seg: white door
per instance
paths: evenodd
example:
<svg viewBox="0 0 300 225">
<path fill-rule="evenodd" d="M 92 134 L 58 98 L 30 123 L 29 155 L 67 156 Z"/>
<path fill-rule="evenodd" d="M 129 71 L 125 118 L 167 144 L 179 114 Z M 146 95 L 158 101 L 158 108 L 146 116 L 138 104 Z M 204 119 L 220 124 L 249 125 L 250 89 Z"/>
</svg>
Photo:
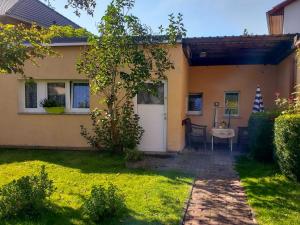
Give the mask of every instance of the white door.
<svg viewBox="0 0 300 225">
<path fill-rule="evenodd" d="M 145 132 L 144 133 L 142 140 L 139 147 L 140 150 L 150 152 L 165 152 L 166 150 L 166 103 L 167 85 L 165 83 L 160 85 L 157 91 L 157 96 L 152 95 L 146 92 L 142 92 L 137 95 L 137 103 L 136 107 L 137 113 L 140 117 L 140 124 L 143 128 Z M 149 83 L 148 85 L 153 85 Z"/>
</svg>

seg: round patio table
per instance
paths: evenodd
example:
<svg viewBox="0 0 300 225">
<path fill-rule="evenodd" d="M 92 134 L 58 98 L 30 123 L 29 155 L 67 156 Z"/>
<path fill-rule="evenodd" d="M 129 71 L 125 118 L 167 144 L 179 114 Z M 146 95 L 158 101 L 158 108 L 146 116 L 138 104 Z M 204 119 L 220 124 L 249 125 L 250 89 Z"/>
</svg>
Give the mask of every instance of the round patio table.
<svg viewBox="0 0 300 225">
<path fill-rule="evenodd" d="M 214 148 L 214 137 L 220 138 L 223 139 L 230 139 L 230 150 L 232 153 L 233 145 L 233 138 L 235 137 L 235 133 L 234 129 L 224 128 L 212 128 L 211 134 L 212 136 L 212 145 L 211 147 L 213 152 Z"/>
</svg>

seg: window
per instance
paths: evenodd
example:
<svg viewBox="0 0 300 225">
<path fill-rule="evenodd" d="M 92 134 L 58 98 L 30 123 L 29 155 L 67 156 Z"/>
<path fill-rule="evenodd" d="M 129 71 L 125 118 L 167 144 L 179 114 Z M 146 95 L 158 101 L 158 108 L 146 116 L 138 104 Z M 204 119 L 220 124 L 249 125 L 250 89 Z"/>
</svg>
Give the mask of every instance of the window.
<svg viewBox="0 0 300 225">
<path fill-rule="evenodd" d="M 80 81 L 60 80 L 56 81 L 38 80 L 34 80 L 34 82 L 30 82 L 20 81 L 20 87 L 19 106 L 20 112 L 31 113 L 47 113 L 40 103 L 47 98 L 56 102 L 61 106 L 65 108 L 65 113 L 88 113 L 90 109 L 90 90 L 88 81 Z"/>
<path fill-rule="evenodd" d="M 197 93 L 199 94 L 189 94 L 188 99 L 188 114 L 198 114 L 196 115 L 202 114 L 203 106 L 203 94 L 201 93 Z"/>
<path fill-rule="evenodd" d="M 65 86 L 65 83 L 48 83 L 47 86 L 48 99 L 57 102 L 59 106 L 66 106 Z"/>
<path fill-rule="evenodd" d="M 26 82 L 25 85 L 25 108 L 30 109 L 37 108 L 37 84 L 33 82 Z"/>
<path fill-rule="evenodd" d="M 239 92 L 225 92 L 225 115 L 229 115 L 238 116 L 239 114 Z"/>
<path fill-rule="evenodd" d="M 79 109 L 86 109 L 90 107 L 90 97 L 89 84 L 87 83 L 79 83 L 75 82 L 77 83 L 72 83 L 72 108 Z"/>
<path fill-rule="evenodd" d="M 164 105 L 164 84 L 161 84 L 157 89 L 157 91 L 155 95 L 152 94 L 147 91 L 143 91 L 139 93 L 138 92 L 137 99 L 137 103 L 140 104 L 149 104 L 160 105 Z M 148 87 L 148 89 L 152 89 L 153 84 L 149 83 L 150 84 L 146 84 L 146 87 Z"/>
</svg>

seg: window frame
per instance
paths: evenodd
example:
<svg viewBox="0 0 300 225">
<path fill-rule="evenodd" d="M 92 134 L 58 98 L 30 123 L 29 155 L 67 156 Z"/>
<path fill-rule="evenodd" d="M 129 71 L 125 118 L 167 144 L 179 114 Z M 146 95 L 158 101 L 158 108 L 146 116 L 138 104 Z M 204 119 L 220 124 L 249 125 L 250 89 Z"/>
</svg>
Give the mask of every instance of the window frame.
<svg viewBox="0 0 300 225">
<path fill-rule="evenodd" d="M 90 112 L 90 108 L 83 109 L 79 108 L 80 109 L 72 108 L 71 101 L 71 91 L 72 93 L 71 84 L 72 82 L 85 83 L 89 83 L 89 81 L 87 80 L 81 80 L 83 81 L 77 80 L 34 80 L 34 81 L 37 85 L 37 108 L 25 108 L 25 85 L 26 81 L 22 78 L 20 84 L 21 85 L 19 93 L 19 112 L 24 113 L 48 114 L 45 110 L 40 104 L 41 101 L 47 98 L 48 98 L 48 83 L 65 83 L 65 114 L 80 113 L 88 114 Z"/>
<path fill-rule="evenodd" d="M 89 98 L 89 107 L 87 108 L 74 108 L 73 105 L 74 96 L 73 91 L 74 93 L 73 86 L 75 84 L 89 84 L 89 81 L 70 81 L 70 108 L 72 112 L 84 112 L 89 113 L 90 111 L 90 102 L 91 98 Z M 90 93 L 90 86 L 89 88 L 89 95 Z"/>
<path fill-rule="evenodd" d="M 226 108 L 227 110 L 226 103 L 226 95 L 229 94 L 237 94 L 238 96 L 237 105 L 237 109 L 238 113 L 236 114 L 230 114 L 230 117 L 231 116 L 234 117 L 239 117 L 240 115 L 240 91 L 225 91 L 224 94 L 224 116 L 227 117 L 229 116 L 229 115 L 228 113 L 227 115 L 226 112 Z"/>
<path fill-rule="evenodd" d="M 189 93 L 187 97 L 187 101 L 186 105 L 187 109 L 187 115 L 203 115 L 204 101 L 204 96 L 203 92 L 198 92 L 200 93 Z M 189 108 L 189 100 L 190 96 L 197 96 L 195 95 L 200 95 L 202 100 L 202 107 L 200 111 L 190 111 Z"/>
</svg>

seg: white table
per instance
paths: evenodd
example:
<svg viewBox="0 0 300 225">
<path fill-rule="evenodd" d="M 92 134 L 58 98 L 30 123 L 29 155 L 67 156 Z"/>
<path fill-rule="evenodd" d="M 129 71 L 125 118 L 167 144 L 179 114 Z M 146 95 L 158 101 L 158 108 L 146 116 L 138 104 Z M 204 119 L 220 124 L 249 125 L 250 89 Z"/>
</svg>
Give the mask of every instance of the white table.
<svg viewBox="0 0 300 225">
<path fill-rule="evenodd" d="M 212 152 L 214 149 L 214 137 L 225 139 L 230 139 L 230 149 L 232 153 L 233 145 L 233 138 L 235 137 L 235 133 L 234 129 L 230 129 L 216 128 L 212 128 L 211 134 L 212 136 Z"/>
</svg>

